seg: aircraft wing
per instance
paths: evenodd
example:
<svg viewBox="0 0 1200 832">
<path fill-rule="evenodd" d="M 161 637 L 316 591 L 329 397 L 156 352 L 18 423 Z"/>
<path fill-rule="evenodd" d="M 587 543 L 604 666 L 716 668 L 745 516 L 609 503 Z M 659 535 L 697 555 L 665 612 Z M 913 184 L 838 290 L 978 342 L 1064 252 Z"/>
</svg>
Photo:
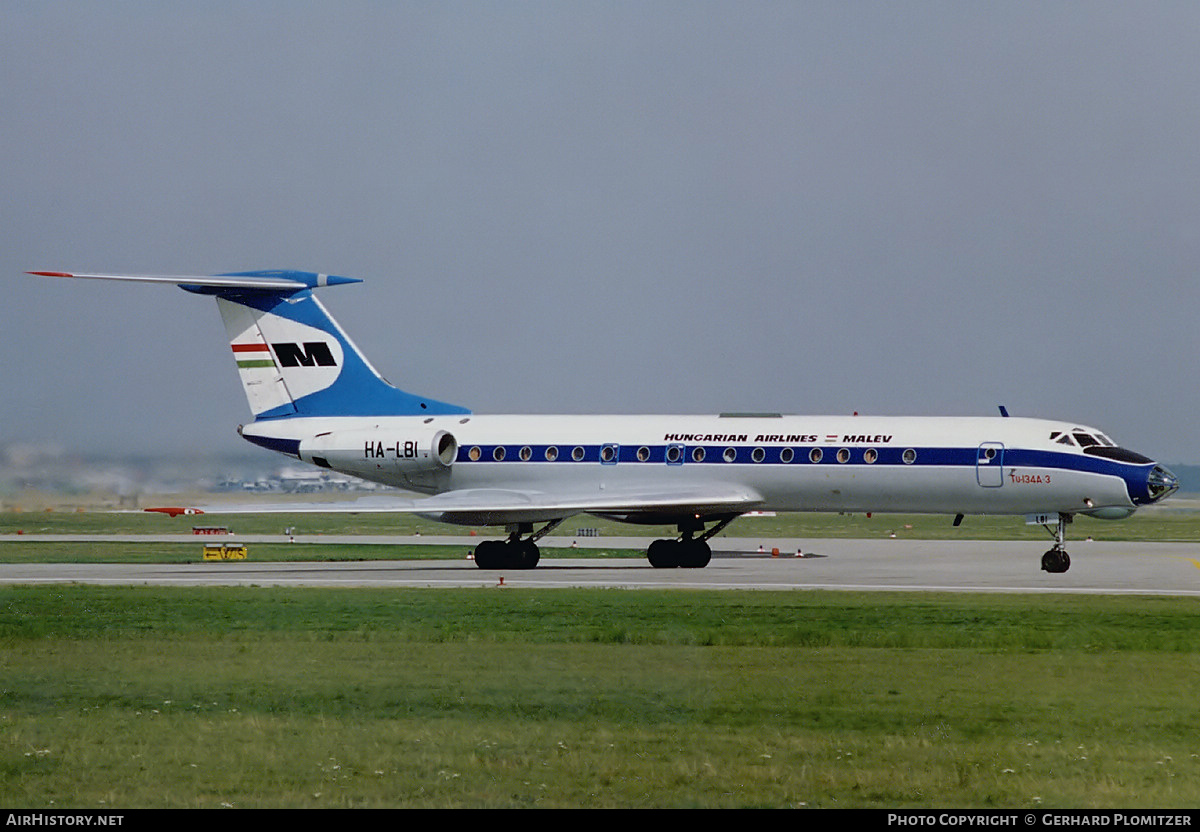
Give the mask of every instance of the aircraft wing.
<svg viewBox="0 0 1200 832">
<path fill-rule="evenodd" d="M 441 522 L 463 525 L 504 525 L 510 523 L 551 521 L 583 513 L 612 514 L 693 514 L 704 516 L 745 513 L 761 506 L 763 497 L 751 489 L 736 485 L 707 484 L 695 486 L 668 487 L 658 486 L 594 486 L 586 491 L 558 490 L 554 493 L 519 489 L 462 489 L 431 497 L 414 499 L 374 496 L 349 501 L 214 505 L 190 508 L 168 507 L 146 509 L 170 514 L 197 513 L 410 513 Z"/>
</svg>

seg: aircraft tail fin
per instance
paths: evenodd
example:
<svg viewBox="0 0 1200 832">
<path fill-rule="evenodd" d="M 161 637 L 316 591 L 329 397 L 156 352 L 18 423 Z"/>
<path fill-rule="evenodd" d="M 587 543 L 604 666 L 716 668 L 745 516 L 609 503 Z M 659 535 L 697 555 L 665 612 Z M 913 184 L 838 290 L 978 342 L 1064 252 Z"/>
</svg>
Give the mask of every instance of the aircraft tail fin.
<svg viewBox="0 0 1200 832">
<path fill-rule="evenodd" d="M 297 416 L 437 415 L 470 413 L 465 408 L 408 393 L 389 384 L 375 369 L 315 297 L 313 288 L 360 282 L 356 279 L 305 272 L 275 270 L 196 276 L 83 274 L 59 272 L 30 272 L 37 275 L 174 284 L 194 293 L 215 295 L 248 402 L 255 417 L 264 419 Z"/>
</svg>

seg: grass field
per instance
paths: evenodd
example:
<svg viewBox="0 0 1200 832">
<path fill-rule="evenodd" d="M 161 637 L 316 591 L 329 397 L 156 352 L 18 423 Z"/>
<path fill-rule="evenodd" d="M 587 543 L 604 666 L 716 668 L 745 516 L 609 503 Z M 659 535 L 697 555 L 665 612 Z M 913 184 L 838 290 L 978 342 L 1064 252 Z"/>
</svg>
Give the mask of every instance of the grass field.
<svg viewBox="0 0 1200 832">
<path fill-rule="evenodd" d="M 1195 733 L 1200 667 L 1195 602 L 1187 599 L 957 596 L 827 593 L 710 593 L 559 590 L 335 590 L 14 587 L 0 589 L 0 805 L 12 807 L 959 807 L 1194 807 L 1200 804 L 1200 741 Z"/>
<path fill-rule="evenodd" d="M 0 587 L 0 805 L 16 808 L 261 807 L 626 807 L 1193 808 L 1200 806 L 1199 639 L 1196 601 L 1187 598 L 577 590 L 356 590 L 235 588 L 186 588 Z M 142 514 L 15 512 L 0 514 L 0 533 L 188 533 L 192 524 L 229 524 L 242 533 L 270 534 L 295 524 L 299 533 L 433 533 L 433 524 L 379 517 L 168 518 Z M 783 537 L 947 536 L 1045 539 L 1018 519 L 968 521 L 952 530 L 949 518 L 809 516 L 744 518 L 729 529 Z M 39 543 L 0 540 L 0 560 L 197 560 L 199 544 Z M 1145 512 L 1125 523 L 1075 523 L 1073 538 L 1200 540 L 1200 513 Z M 254 544 L 254 559 L 398 557 L 396 547 Z M 403 557 L 446 557 L 446 547 L 404 547 Z M 629 528 L 588 521 L 604 535 L 629 533 Z"/>
</svg>

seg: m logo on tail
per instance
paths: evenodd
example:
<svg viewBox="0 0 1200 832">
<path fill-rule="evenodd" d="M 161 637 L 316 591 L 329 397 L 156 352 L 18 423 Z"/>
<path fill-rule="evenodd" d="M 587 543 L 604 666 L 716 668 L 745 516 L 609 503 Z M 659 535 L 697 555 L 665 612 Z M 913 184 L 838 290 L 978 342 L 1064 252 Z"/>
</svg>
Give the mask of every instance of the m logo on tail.
<svg viewBox="0 0 1200 832">
<path fill-rule="evenodd" d="M 337 366 L 337 362 L 328 344 L 323 341 L 310 341 L 302 344 L 282 342 L 271 345 L 281 367 L 318 366 L 326 367 Z"/>
<path fill-rule="evenodd" d="M 311 314 L 311 324 L 276 313 L 281 311 L 297 316 L 308 307 L 316 311 L 316 302 L 309 297 L 298 303 L 275 303 L 275 311 L 261 310 L 240 299 L 217 297 L 250 407 L 256 417 L 290 415 L 299 412 L 295 402 L 334 386 L 344 369 L 345 352 L 335 333 L 333 325 L 326 316 Z"/>
</svg>

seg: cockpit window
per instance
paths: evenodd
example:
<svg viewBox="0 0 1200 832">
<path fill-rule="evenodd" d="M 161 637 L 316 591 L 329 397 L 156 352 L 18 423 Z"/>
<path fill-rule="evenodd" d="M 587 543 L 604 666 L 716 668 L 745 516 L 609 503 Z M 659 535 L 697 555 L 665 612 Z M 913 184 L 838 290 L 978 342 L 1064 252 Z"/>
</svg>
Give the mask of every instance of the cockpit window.
<svg viewBox="0 0 1200 832">
<path fill-rule="evenodd" d="M 1050 441 L 1069 446 L 1078 446 L 1084 448 L 1105 447 L 1114 448 L 1119 447 L 1107 436 L 1098 432 L 1093 432 L 1087 429 L 1077 427 L 1067 432 L 1053 431 L 1050 435 Z"/>
</svg>

